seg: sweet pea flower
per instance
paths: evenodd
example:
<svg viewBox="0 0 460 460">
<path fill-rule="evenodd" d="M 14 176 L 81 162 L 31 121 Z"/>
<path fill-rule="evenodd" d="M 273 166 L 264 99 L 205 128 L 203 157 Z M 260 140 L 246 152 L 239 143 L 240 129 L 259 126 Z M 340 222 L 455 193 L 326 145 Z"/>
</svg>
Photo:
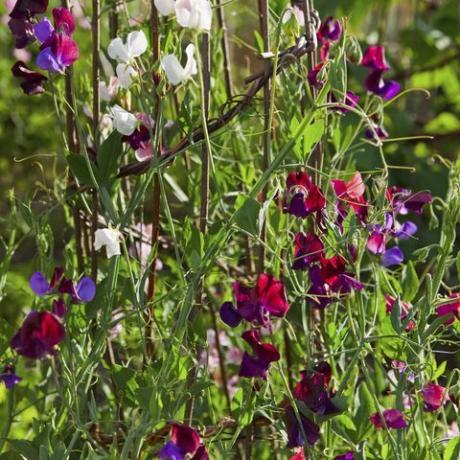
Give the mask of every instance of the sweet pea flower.
<svg viewBox="0 0 460 460">
<path fill-rule="evenodd" d="M 239 374 L 240 377 L 246 377 L 250 378 L 254 377 L 258 377 L 266 380 L 267 376 L 267 372 L 271 362 L 278 361 L 280 357 L 279 353 L 273 345 L 268 343 L 264 343 L 260 341 L 260 334 L 256 329 L 243 333 L 242 337 L 250 346 L 254 352 L 255 356 L 249 354 L 245 352 L 242 359 Z"/>
<path fill-rule="evenodd" d="M 17 353 L 23 356 L 34 359 L 40 359 L 56 353 L 55 346 L 61 342 L 65 336 L 65 331 L 63 326 L 56 316 L 46 311 L 41 312 L 35 311 L 31 311 L 26 318 L 19 330 L 11 340 L 10 345 Z"/>
<path fill-rule="evenodd" d="M 396 409 L 387 409 L 382 412 L 383 418 L 379 412 L 372 414 L 370 418 L 370 422 L 378 429 L 381 429 L 385 427 L 385 425 L 390 429 L 403 429 L 407 427 L 407 424 L 405 420 L 402 412 Z"/>
<path fill-rule="evenodd" d="M 285 24 L 290 21 L 292 17 L 294 17 L 299 27 L 303 27 L 305 24 L 305 17 L 303 11 L 296 5 L 289 5 L 286 9 L 282 19 L 282 23 Z"/>
<path fill-rule="evenodd" d="M 428 412 L 433 412 L 439 410 L 440 407 L 446 403 L 449 398 L 447 393 L 447 389 L 444 387 L 430 382 L 426 385 L 424 387 L 421 391 L 424 403 L 424 410 Z"/>
<path fill-rule="evenodd" d="M 423 206 L 432 202 L 432 194 L 428 191 L 419 191 L 414 193 L 410 190 L 395 186 L 391 186 L 386 191 L 386 197 L 396 214 L 406 215 L 410 212 L 413 212 L 417 214 L 422 214 L 423 210 Z"/>
<path fill-rule="evenodd" d="M 104 81 L 100 81 L 99 87 L 100 97 L 102 101 L 109 102 L 113 99 L 118 91 L 120 84 L 117 77 L 111 76 L 108 84 Z"/>
<path fill-rule="evenodd" d="M 164 56 L 161 60 L 161 65 L 170 83 L 174 86 L 176 86 L 189 79 L 193 75 L 197 74 L 197 64 L 194 57 L 195 47 L 193 44 L 189 44 L 186 48 L 185 52 L 187 57 L 185 67 L 182 66 L 175 55 L 171 54 Z"/>
<path fill-rule="evenodd" d="M 324 246 L 320 239 L 315 234 L 311 233 L 306 234 L 302 232 L 300 232 L 295 235 L 294 261 L 292 267 L 295 270 L 304 270 L 308 268 L 312 262 L 320 260 L 323 255 Z"/>
<path fill-rule="evenodd" d="M 446 319 L 443 324 L 447 325 L 452 324 L 456 319 L 460 321 L 460 300 L 455 300 L 450 303 L 444 304 L 436 308 L 436 313 L 438 317 L 445 317 Z M 460 293 L 450 294 L 451 299 L 456 299 L 460 298 Z"/>
<path fill-rule="evenodd" d="M 338 200 L 336 204 L 337 212 L 337 223 L 340 228 L 343 221 L 347 216 L 349 208 L 352 208 L 359 221 L 362 225 L 367 219 L 367 209 L 368 205 L 364 197 L 365 187 L 360 172 L 355 172 L 353 176 L 349 181 L 339 180 L 332 180 L 332 185 Z"/>
<path fill-rule="evenodd" d="M 46 91 L 43 85 L 44 82 L 47 81 L 47 77 L 38 72 L 33 71 L 22 61 L 17 61 L 13 66 L 11 70 L 12 74 L 16 77 L 22 79 L 20 85 L 26 95 L 31 95 L 40 94 Z"/>
<path fill-rule="evenodd" d="M 36 37 L 41 44 L 41 50 L 37 57 L 36 63 L 40 68 L 50 71 L 63 73 L 65 68 L 73 64 L 79 58 L 79 52 L 77 44 L 71 37 L 75 29 L 74 19 L 70 11 L 65 8 L 55 8 L 52 10 L 54 27 L 46 17 L 34 26 L 34 33 Z"/>
<path fill-rule="evenodd" d="M 362 65 L 371 69 L 372 70 L 384 71 L 388 71 L 390 68 L 386 60 L 384 46 L 380 45 L 372 45 L 367 48 L 363 56 L 361 63 Z"/>
<path fill-rule="evenodd" d="M 148 115 L 144 113 L 141 113 L 136 116 L 139 121 L 138 127 L 129 135 L 122 136 L 122 141 L 128 143 L 135 150 L 135 154 L 138 161 L 143 161 L 148 159 L 152 157 L 153 152 L 152 147 L 150 140 L 150 132 L 149 127 L 153 130 L 153 122 Z"/>
<path fill-rule="evenodd" d="M 413 307 L 410 302 L 402 301 L 400 299 L 399 303 L 400 309 L 400 313 L 399 318 L 403 321 L 408 317 Z M 384 296 L 385 300 L 386 310 L 387 314 L 391 314 L 397 299 L 392 296 L 388 294 Z M 415 329 L 415 322 L 411 319 L 407 324 L 405 328 L 406 332 Z"/>
<path fill-rule="evenodd" d="M 334 456 L 334 460 L 355 460 L 354 454 L 352 451 L 348 451 L 344 454 L 339 455 L 335 457 Z"/>
<path fill-rule="evenodd" d="M 404 260 L 404 255 L 402 251 L 399 247 L 395 246 L 385 251 L 382 256 L 381 262 L 384 267 L 388 267 L 401 264 Z"/>
<path fill-rule="evenodd" d="M 148 43 L 145 35 L 143 31 L 133 31 L 128 34 L 125 42 L 119 37 L 113 39 L 110 43 L 107 50 L 110 57 L 118 62 L 116 68 L 116 72 L 120 86 L 126 89 L 130 87 L 133 81 L 133 77 L 138 74 L 132 64 L 136 58 L 140 57 L 147 49 Z"/>
<path fill-rule="evenodd" d="M 305 416 L 301 413 L 297 414 L 300 420 L 300 425 L 298 419 L 292 407 L 290 405 L 286 412 L 286 420 L 288 439 L 287 448 L 303 447 L 307 443 L 312 446 L 319 440 L 319 427 Z"/>
<path fill-rule="evenodd" d="M 4 367 L 3 373 L 0 374 L 0 382 L 4 382 L 6 389 L 10 389 L 12 388 L 22 380 L 22 378 L 16 375 L 14 366 L 13 366 L 9 364 Z"/>
<path fill-rule="evenodd" d="M 174 14 L 175 12 L 175 0 L 154 0 L 154 4 L 159 13 L 164 16 L 169 16 Z"/>
<path fill-rule="evenodd" d="M 339 20 L 335 20 L 331 15 L 322 22 L 317 32 L 317 38 L 319 43 L 324 43 L 330 41 L 335 41 L 339 40 L 342 32 L 342 28 Z"/>
<path fill-rule="evenodd" d="M 17 0 L 12 10 L 9 14 L 11 18 L 19 19 L 28 17 L 28 18 L 32 17 L 36 15 L 45 13 L 48 7 L 48 0 Z"/>
<path fill-rule="evenodd" d="M 107 228 L 102 229 L 98 229 L 95 233 L 94 248 L 97 252 L 103 247 L 107 248 L 106 249 L 107 258 L 110 258 L 116 255 L 121 255 L 120 242 L 120 233 L 117 229 Z"/>
<path fill-rule="evenodd" d="M 315 212 L 318 212 L 325 208 L 326 201 L 320 188 L 314 184 L 309 176 L 306 172 L 299 171 L 289 173 L 286 182 L 286 191 L 283 198 L 283 212 L 288 213 L 300 218 L 305 218 L 309 215 Z"/>
<path fill-rule="evenodd" d="M 323 62 L 318 63 L 314 68 L 309 71 L 307 75 L 307 79 L 310 85 L 311 86 L 316 89 L 319 90 L 323 87 L 324 83 L 323 81 L 318 79 L 318 77 L 320 73 L 324 66 Z"/>
<path fill-rule="evenodd" d="M 337 408 L 332 402 L 330 393 L 328 391 L 328 387 L 331 377 L 332 372 L 329 364 L 323 361 L 323 362 L 318 363 L 312 371 L 303 371 L 301 374 L 301 380 L 294 388 L 293 394 L 296 399 L 301 401 L 312 411 L 320 415 L 327 415 L 339 412 Z"/>
<path fill-rule="evenodd" d="M 347 91 L 341 101 L 346 107 L 338 107 L 334 110 L 336 110 L 342 113 L 346 113 L 349 112 L 350 108 L 353 108 L 357 106 L 359 102 L 360 97 L 351 91 Z M 335 96 L 333 92 L 330 93 L 332 103 L 333 102 L 337 102 L 337 98 Z"/>
<path fill-rule="evenodd" d="M 212 20 L 212 9 L 209 0 L 176 0 L 175 5 L 176 18 L 178 23 L 183 27 L 200 30 L 210 31 Z"/>
<path fill-rule="evenodd" d="M 256 286 L 249 288 L 238 282 L 233 283 L 233 287 L 236 303 L 236 307 L 230 302 L 225 302 L 220 309 L 221 320 L 231 327 L 236 327 L 244 319 L 257 325 L 269 325 L 269 316 L 282 317 L 286 315 L 289 307 L 286 297 L 283 283 L 271 275 L 265 274 L 258 275 Z"/>
<path fill-rule="evenodd" d="M 289 460 L 305 460 L 305 457 L 303 448 L 299 448 L 295 451 L 294 455 L 289 458 Z"/>
<path fill-rule="evenodd" d="M 199 434 L 194 429 L 185 425 L 173 423 L 171 427 L 171 431 L 170 436 L 171 440 L 166 443 L 160 451 L 158 455 L 159 455 L 160 460 L 185 460 L 186 458 L 192 460 L 209 460 L 209 458 L 205 447 L 200 438 Z"/>
<path fill-rule="evenodd" d="M 110 110 L 110 114 L 113 119 L 113 126 L 121 135 L 128 136 L 132 135 L 138 125 L 138 121 L 137 117 L 133 114 L 127 111 L 118 105 L 114 105 Z"/>
</svg>

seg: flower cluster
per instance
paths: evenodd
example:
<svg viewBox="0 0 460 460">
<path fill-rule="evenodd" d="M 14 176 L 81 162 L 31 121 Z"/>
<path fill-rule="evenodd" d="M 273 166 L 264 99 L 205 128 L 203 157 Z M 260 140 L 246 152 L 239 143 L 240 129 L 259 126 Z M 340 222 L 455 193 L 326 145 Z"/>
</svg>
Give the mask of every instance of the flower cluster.
<svg viewBox="0 0 460 460">
<path fill-rule="evenodd" d="M 79 58 L 79 50 L 77 44 L 72 37 L 75 27 L 74 18 L 67 8 L 56 8 L 52 9 L 53 24 L 46 17 L 38 21 L 36 16 L 46 12 L 48 5 L 48 0 L 18 0 L 10 15 L 9 27 L 16 41 L 16 48 L 24 48 L 37 39 L 40 45 L 40 50 L 35 61 L 39 68 L 52 72 L 63 73 L 67 67 L 73 64 Z M 17 61 L 12 68 L 12 74 L 22 80 L 21 86 L 25 94 L 30 95 L 39 94 L 45 91 L 43 84 L 47 79 L 44 75 L 31 69 L 22 61 Z"/>
</svg>

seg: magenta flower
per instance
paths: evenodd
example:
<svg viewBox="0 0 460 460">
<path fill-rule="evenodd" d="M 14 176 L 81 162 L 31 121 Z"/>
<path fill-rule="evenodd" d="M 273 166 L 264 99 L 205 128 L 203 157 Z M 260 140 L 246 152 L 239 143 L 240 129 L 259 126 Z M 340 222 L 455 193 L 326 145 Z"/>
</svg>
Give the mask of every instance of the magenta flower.
<svg viewBox="0 0 460 460">
<path fill-rule="evenodd" d="M 319 439 L 319 426 L 300 413 L 299 414 L 300 424 L 293 409 L 289 406 L 286 412 L 286 419 L 288 439 L 287 447 L 290 448 L 300 447 L 304 446 L 306 442 L 310 445 L 314 445 Z"/>
<path fill-rule="evenodd" d="M 323 255 L 324 246 L 320 239 L 315 234 L 311 233 L 306 234 L 302 232 L 300 232 L 295 235 L 294 261 L 292 267 L 295 270 L 304 270 L 308 268 L 312 262 L 320 260 Z"/>
<path fill-rule="evenodd" d="M 342 113 L 346 113 L 349 112 L 349 108 L 353 108 L 357 106 L 359 101 L 360 97 L 354 93 L 350 91 L 347 91 L 344 97 L 340 98 L 342 99 L 342 103 L 348 107 L 337 107 L 336 110 Z M 331 101 L 333 102 L 337 102 L 337 98 L 335 96 L 333 92 L 331 92 Z"/>
<path fill-rule="evenodd" d="M 324 83 L 324 82 L 318 79 L 318 75 L 322 70 L 325 64 L 321 62 L 308 72 L 307 77 L 308 81 L 310 85 L 311 86 L 316 89 L 319 90 L 323 87 Z"/>
<path fill-rule="evenodd" d="M 51 278 L 50 282 L 48 282 L 44 274 L 40 272 L 36 272 L 30 277 L 29 284 L 34 293 L 39 296 L 43 296 L 52 293 L 56 291 L 61 294 L 69 294 L 74 302 L 89 302 L 94 299 L 96 292 L 96 286 L 93 280 L 88 277 L 83 277 L 76 285 L 70 280 L 63 277 L 64 273 L 64 269 L 61 267 L 56 267 Z"/>
<path fill-rule="evenodd" d="M 353 460 L 355 459 L 354 454 L 352 451 L 348 451 L 344 454 L 339 455 L 335 457 L 334 456 L 334 460 Z"/>
<path fill-rule="evenodd" d="M 428 412 L 432 412 L 436 411 L 443 405 L 444 405 L 449 398 L 445 387 L 432 383 L 428 383 L 421 391 L 424 402 L 424 410 Z"/>
<path fill-rule="evenodd" d="M 413 307 L 410 302 L 403 301 L 399 300 L 400 310 L 400 319 L 405 320 L 410 313 Z M 385 295 L 386 312 L 389 314 L 392 312 L 396 301 L 396 299 L 390 295 Z M 407 324 L 405 328 L 406 332 L 414 329 L 416 324 L 414 320 L 410 320 Z"/>
<path fill-rule="evenodd" d="M 256 287 L 249 288 L 238 282 L 234 282 L 233 286 L 236 303 L 236 307 L 230 302 L 225 302 L 220 309 L 221 320 L 231 327 L 235 327 L 244 319 L 249 322 L 260 325 L 267 325 L 269 322 L 269 316 L 280 317 L 284 317 L 289 309 L 289 305 L 287 301 L 283 283 L 271 275 L 266 274 L 262 274 L 258 276 Z"/>
<path fill-rule="evenodd" d="M 45 90 L 43 84 L 48 78 L 38 72 L 32 71 L 25 63 L 21 61 L 17 61 L 13 66 L 11 70 L 12 74 L 16 77 L 22 79 L 22 81 L 20 85 L 26 95 L 33 95 L 43 93 Z"/>
<path fill-rule="evenodd" d="M 386 197 L 396 214 L 406 215 L 410 212 L 414 212 L 420 215 L 423 211 L 423 206 L 432 202 L 432 196 L 430 192 L 426 191 L 420 191 L 414 193 L 410 190 L 395 186 L 392 186 L 386 190 Z"/>
<path fill-rule="evenodd" d="M 267 376 L 267 372 L 271 362 L 279 361 L 280 357 L 279 353 L 273 345 L 269 343 L 264 343 L 260 341 L 260 334 L 256 329 L 243 333 L 242 337 L 250 346 L 256 356 L 249 355 L 248 353 L 244 353 L 238 376 L 251 378 L 254 377 L 258 377 L 266 380 Z"/>
<path fill-rule="evenodd" d="M 405 420 L 402 412 L 396 409 L 388 409 L 383 411 L 383 419 L 379 412 L 374 413 L 370 418 L 370 422 L 378 429 L 381 429 L 385 427 L 385 425 L 390 429 L 402 429 L 407 427 L 407 424 Z"/>
<path fill-rule="evenodd" d="M 303 371 L 301 374 L 301 380 L 294 389 L 293 395 L 298 400 L 302 401 L 312 411 L 321 415 L 327 415 L 339 412 L 337 408 L 332 402 L 328 387 L 331 376 L 331 369 L 328 363 L 322 362 L 315 366 L 314 371 Z"/>
<path fill-rule="evenodd" d="M 65 336 L 65 331 L 63 326 L 57 317 L 51 313 L 47 312 L 30 311 L 19 330 L 12 339 L 10 343 L 12 348 L 19 354 L 28 358 L 39 359 L 55 354 L 55 346 L 61 342 Z"/>
<path fill-rule="evenodd" d="M 38 40 L 42 43 L 40 52 L 37 57 L 37 65 L 42 69 L 55 72 L 63 72 L 65 68 L 73 64 L 79 58 L 79 52 L 77 44 L 71 37 L 75 27 L 74 19 L 71 13 L 66 8 L 53 8 L 54 28 L 46 17 L 34 26 L 34 33 Z"/>
<path fill-rule="evenodd" d="M 299 448 L 295 451 L 294 455 L 289 458 L 289 460 L 305 460 L 305 457 L 303 448 Z"/>
<path fill-rule="evenodd" d="M 318 30 L 317 34 L 318 42 L 322 43 L 326 41 L 336 41 L 340 38 L 342 30 L 341 25 L 339 21 L 334 19 L 333 17 L 329 16 L 322 22 Z"/>
<path fill-rule="evenodd" d="M 390 68 L 386 60 L 385 55 L 385 51 L 384 46 L 380 45 L 372 45 L 367 48 L 363 56 L 361 63 L 364 66 L 369 68 L 373 70 L 384 71 L 388 71 Z"/>
<path fill-rule="evenodd" d="M 332 180 L 332 185 L 335 193 L 338 199 L 336 205 L 338 215 L 337 218 L 337 224 L 341 227 L 343 221 L 346 217 L 350 208 L 353 210 L 359 221 L 362 225 L 367 219 L 367 210 L 368 204 L 364 197 L 365 188 L 360 172 L 356 172 L 349 181 L 339 180 Z"/>
<path fill-rule="evenodd" d="M 289 173 L 286 182 L 287 191 L 284 196 L 283 203 L 283 211 L 297 217 L 304 218 L 313 213 L 318 212 L 325 208 L 326 202 L 323 194 L 319 187 L 314 184 L 308 174 L 305 172 L 298 171 Z"/>
<path fill-rule="evenodd" d="M 440 306 L 436 308 L 436 313 L 438 317 L 445 317 L 446 319 L 444 323 L 446 325 L 452 324 L 456 319 L 460 319 L 460 303 L 459 299 L 454 301 Z M 450 298 L 456 299 L 460 298 L 460 293 L 450 294 Z"/>
<path fill-rule="evenodd" d="M 4 382 L 6 389 L 10 389 L 12 388 L 22 380 L 22 378 L 16 375 L 15 372 L 15 367 L 10 364 L 9 364 L 4 367 L 3 373 L 0 374 L 0 382 Z"/>
<path fill-rule="evenodd" d="M 192 460 L 209 460 L 209 458 L 205 447 L 202 443 L 199 434 L 193 429 L 185 425 L 179 424 L 173 424 L 171 428 L 171 441 L 168 441 L 163 447 L 158 454 L 160 460 L 185 460 L 186 458 Z"/>
</svg>

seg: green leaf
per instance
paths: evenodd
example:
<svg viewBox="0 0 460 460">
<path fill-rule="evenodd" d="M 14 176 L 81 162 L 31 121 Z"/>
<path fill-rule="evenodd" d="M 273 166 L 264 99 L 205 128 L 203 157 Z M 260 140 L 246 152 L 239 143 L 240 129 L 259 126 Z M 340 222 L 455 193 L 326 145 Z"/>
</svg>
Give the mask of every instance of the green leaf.
<svg viewBox="0 0 460 460">
<path fill-rule="evenodd" d="M 91 176 L 87 163 L 86 159 L 82 155 L 70 153 L 66 156 L 70 170 L 82 185 L 87 185 L 91 186 L 94 185 Z M 92 164 L 93 173 L 97 179 L 99 174 L 96 165 Z"/>
<path fill-rule="evenodd" d="M 122 154 L 122 141 L 121 136 L 115 129 L 105 141 L 101 144 L 97 153 L 97 162 L 101 181 L 106 181 L 117 173 L 119 161 Z"/>
<path fill-rule="evenodd" d="M 417 293 L 419 288 L 419 281 L 418 276 L 412 261 L 409 261 L 407 265 L 404 268 L 402 274 L 402 286 L 403 290 L 402 299 L 409 301 L 409 302 L 413 300 Z"/>
<path fill-rule="evenodd" d="M 14 449 L 28 460 L 39 460 L 39 449 L 32 442 L 24 440 L 15 439 L 11 439 L 7 441 Z"/>
<path fill-rule="evenodd" d="M 359 385 L 356 398 L 357 400 L 358 407 L 354 417 L 354 423 L 356 427 L 357 433 L 357 438 L 360 442 L 365 437 L 371 426 L 370 424 L 369 417 L 373 413 L 375 408 L 372 396 L 368 389 L 366 384 L 364 382 Z"/>
<path fill-rule="evenodd" d="M 391 323 L 394 330 L 398 335 L 400 335 L 402 331 L 401 318 L 401 307 L 400 300 L 398 297 L 394 302 L 390 317 Z"/>
<path fill-rule="evenodd" d="M 447 443 L 447 444 L 446 448 L 444 452 L 443 460 L 456 460 L 460 458 L 460 436 L 457 437 L 452 439 Z"/>
<path fill-rule="evenodd" d="M 258 235 L 259 231 L 259 214 L 261 207 L 259 203 L 255 199 L 243 196 L 239 196 L 236 201 L 236 205 L 237 209 L 235 216 L 235 222 L 238 227 L 244 230 L 253 235 Z"/>
</svg>

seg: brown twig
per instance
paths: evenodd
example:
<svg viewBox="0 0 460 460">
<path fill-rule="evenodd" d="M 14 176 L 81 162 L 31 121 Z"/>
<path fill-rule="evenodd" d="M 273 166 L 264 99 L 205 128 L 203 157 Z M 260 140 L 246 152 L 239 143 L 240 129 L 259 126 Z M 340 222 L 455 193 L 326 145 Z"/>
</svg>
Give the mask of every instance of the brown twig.
<svg viewBox="0 0 460 460">
<path fill-rule="evenodd" d="M 230 55 L 226 22 L 225 19 L 224 8 L 221 2 L 221 0 L 217 0 L 217 13 L 219 29 L 222 31 L 221 45 L 223 54 L 224 64 L 224 75 L 227 98 L 231 99 L 233 93 L 231 71 Z"/>
</svg>

